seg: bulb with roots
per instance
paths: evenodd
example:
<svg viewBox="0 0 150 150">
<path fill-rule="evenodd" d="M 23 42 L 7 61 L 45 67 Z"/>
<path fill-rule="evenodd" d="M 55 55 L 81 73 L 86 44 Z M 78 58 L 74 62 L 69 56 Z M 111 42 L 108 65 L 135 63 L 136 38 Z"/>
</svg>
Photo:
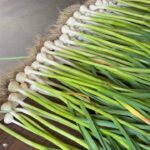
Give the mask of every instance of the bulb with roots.
<svg viewBox="0 0 150 150">
<path fill-rule="evenodd" d="M 85 14 L 90 11 L 88 9 L 85 5 L 81 5 L 80 8 L 80 12 L 83 14 Z"/>
<path fill-rule="evenodd" d="M 68 35 L 66 34 L 62 34 L 59 38 L 59 40 L 63 42 L 65 44 L 76 44 L 71 40 L 70 40 Z"/>
<path fill-rule="evenodd" d="M 15 102 L 22 101 L 26 98 L 24 96 L 18 93 L 11 93 L 10 95 L 9 93 L 8 100 L 8 101 Z"/>
<path fill-rule="evenodd" d="M 47 60 L 47 56 L 46 53 L 40 52 L 42 53 L 38 53 L 36 59 L 37 61 L 41 63 L 45 63 L 45 60 Z"/>
<path fill-rule="evenodd" d="M 34 61 L 31 65 L 34 70 L 37 70 L 43 72 L 47 70 L 47 65 L 46 64 L 44 65 L 38 62 L 39 61 Z"/>
<path fill-rule="evenodd" d="M 63 42 L 59 40 L 55 40 L 54 43 L 57 47 L 62 48 L 66 48 L 66 47 Z"/>
<path fill-rule="evenodd" d="M 25 100 L 25 97 L 22 95 L 18 93 L 11 93 L 10 95 L 9 93 L 8 100 L 8 101 L 12 102 L 15 107 L 16 107 L 20 104 L 18 103 Z"/>
<path fill-rule="evenodd" d="M 61 32 L 65 34 L 70 32 L 70 30 L 68 26 L 66 25 L 64 25 L 61 30 Z"/>
<path fill-rule="evenodd" d="M 8 101 L 7 102 L 1 105 L 1 111 L 6 112 L 11 112 L 15 107 L 12 102 Z"/>
<path fill-rule="evenodd" d="M 10 124 L 14 122 L 15 121 L 13 115 L 11 113 L 7 113 L 6 115 L 5 113 L 4 120 L 5 125 L 6 124 Z"/>
<path fill-rule="evenodd" d="M 30 74 L 29 76 L 28 74 L 29 79 L 33 80 L 44 85 L 47 85 L 47 80 L 46 79 L 34 74 Z"/>
<path fill-rule="evenodd" d="M 102 5 L 103 1 L 102 3 L 102 0 L 97 0 L 95 3 L 96 6 L 98 6 Z"/>
<path fill-rule="evenodd" d="M 76 31 L 75 31 L 71 29 L 70 29 L 68 25 L 64 25 L 62 28 L 62 33 L 64 34 L 68 34 L 70 37 L 75 36 L 77 35 Z"/>
<path fill-rule="evenodd" d="M 34 71 L 32 67 L 30 66 L 26 66 L 24 69 L 25 74 L 27 75 L 31 75 Z"/>
<path fill-rule="evenodd" d="M 25 73 L 23 72 L 21 72 L 17 74 L 16 77 L 16 81 L 17 81 L 23 84 L 23 83 L 34 84 L 34 81 L 29 79 Z M 28 88 L 24 88 L 20 86 L 20 90 L 23 91 L 21 90 L 25 91 L 29 89 Z"/>
<path fill-rule="evenodd" d="M 52 51 L 56 50 L 60 50 L 60 48 L 54 45 L 54 43 L 50 41 L 46 41 L 44 44 L 44 48 L 45 47 L 48 49 Z"/>
<path fill-rule="evenodd" d="M 11 92 L 18 92 L 18 89 L 20 89 L 20 83 L 16 81 L 11 81 L 8 86 L 8 91 Z"/>
<path fill-rule="evenodd" d="M 74 12 L 73 17 L 79 21 L 85 20 L 89 20 L 91 18 L 89 18 L 91 11 L 89 11 L 85 14 L 83 14 L 79 11 L 75 11 L 77 12 Z M 77 23 L 79 27 L 81 25 L 78 21 Z"/>
<path fill-rule="evenodd" d="M 107 6 L 115 3 L 116 0 L 97 0 L 95 3 L 95 5 L 100 7 L 103 6 Z"/>
<path fill-rule="evenodd" d="M 47 48 L 46 47 L 42 47 L 41 50 L 41 52 L 46 52 L 47 50 Z"/>
<path fill-rule="evenodd" d="M 67 21 L 66 24 L 71 27 L 79 26 L 79 24 L 75 18 L 74 17 L 70 17 Z"/>
<path fill-rule="evenodd" d="M 27 83 L 21 83 L 20 86 L 22 89 L 27 90 L 29 88 Z"/>
<path fill-rule="evenodd" d="M 94 5 L 90 5 L 89 8 L 90 10 L 95 11 L 99 9 L 99 7 Z"/>
<path fill-rule="evenodd" d="M 41 53 L 43 52 L 39 53 L 38 53 L 37 57 L 37 61 L 40 61 L 38 62 L 43 63 L 47 65 L 55 65 L 56 64 L 52 59 L 54 58 L 52 56 L 45 53 Z"/>
<path fill-rule="evenodd" d="M 31 65 L 31 67 L 35 69 L 36 70 L 40 70 L 38 69 L 42 66 L 41 65 L 43 66 L 40 62 L 36 61 L 34 61 Z"/>
<path fill-rule="evenodd" d="M 17 74 L 16 77 L 16 81 L 21 82 L 19 83 L 23 83 L 26 82 L 28 78 L 27 79 L 27 75 L 23 72 L 21 72 Z"/>
<path fill-rule="evenodd" d="M 116 3 L 112 0 L 97 0 L 95 4 L 96 5 L 91 5 L 90 4 L 89 9 L 93 11 L 97 11 L 97 10 L 102 12 L 102 9 L 104 12 L 105 8 L 106 10 L 108 6 L 111 6 L 115 4 Z"/>
</svg>

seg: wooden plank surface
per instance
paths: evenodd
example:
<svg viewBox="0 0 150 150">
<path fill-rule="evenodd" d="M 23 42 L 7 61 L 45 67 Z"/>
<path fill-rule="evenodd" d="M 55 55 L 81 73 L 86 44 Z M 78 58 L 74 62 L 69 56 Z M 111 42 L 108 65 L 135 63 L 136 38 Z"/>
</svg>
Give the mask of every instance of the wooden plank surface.
<svg viewBox="0 0 150 150">
<path fill-rule="evenodd" d="M 0 131 L 0 150 L 34 150 L 34 148 L 32 148 L 29 146 L 23 143 L 18 140 L 17 140 L 11 136 L 10 136 L 6 133 L 1 130 Z M 10 128 L 14 130 L 15 129 L 16 131 L 16 128 L 18 132 L 22 134 L 25 134 L 25 131 L 19 128 L 14 125 L 9 125 Z"/>
<path fill-rule="evenodd" d="M 18 140 L 11 136 L 1 130 L 0 131 L 0 150 L 33 150 L 35 149 L 31 147 Z M 34 134 L 30 133 L 15 125 L 8 125 L 9 128 L 18 133 L 36 142 L 51 148 L 56 148 L 56 146 L 42 138 L 41 138 L 38 136 Z M 50 131 L 51 135 L 52 134 L 63 141 L 71 145 L 77 146 L 75 143 L 66 138 L 65 138 L 58 134 L 53 132 L 54 131 Z M 81 138 L 81 136 L 76 132 L 72 130 L 67 127 L 60 125 L 57 124 L 57 123 L 51 122 L 58 127 L 63 129 L 67 131 L 73 135 L 74 135 Z M 83 148 L 82 148 L 78 146 L 79 149 L 80 148 L 83 150 Z"/>
</svg>

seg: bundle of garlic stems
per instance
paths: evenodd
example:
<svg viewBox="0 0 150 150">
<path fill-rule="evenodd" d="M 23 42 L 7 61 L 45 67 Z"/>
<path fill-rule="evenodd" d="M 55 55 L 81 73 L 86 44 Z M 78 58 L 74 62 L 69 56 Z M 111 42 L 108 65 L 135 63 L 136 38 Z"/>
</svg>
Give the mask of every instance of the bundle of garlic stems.
<svg viewBox="0 0 150 150">
<path fill-rule="evenodd" d="M 120 150 L 124 149 L 131 150 L 149 150 L 150 146 L 150 104 L 149 100 L 150 96 L 150 47 L 149 43 L 150 39 L 150 4 L 149 0 L 120 0 L 114 1 L 98 0 L 95 4 L 88 7 L 83 5 L 66 23 L 62 28 L 62 34 L 58 40 L 53 41 L 46 41 L 43 46 L 40 53 L 37 54 L 36 61 L 29 66 L 25 67 L 24 72 L 21 72 L 16 75 L 16 81 L 11 81 L 8 87 L 10 94 L 8 98 L 8 102 L 4 103 L 1 107 L 1 112 L 5 113 L 4 120 L 6 124 L 14 123 L 32 134 L 35 134 L 43 139 L 56 145 L 58 149 L 69 150 L 83 149 L 96 150 Z M 43 150 L 50 149 L 49 147 L 32 141 L 13 131 L 0 122 L 0 128 L 16 138 L 37 149 Z M 80 135 L 80 137 L 75 136 L 67 130 L 63 129 L 52 123 L 52 121 L 69 128 Z M 65 142 L 58 137 L 52 134 L 50 130 L 75 143 L 74 145 Z M 37 103 L 37 106 L 32 105 L 26 101 L 26 98 Z"/>
</svg>

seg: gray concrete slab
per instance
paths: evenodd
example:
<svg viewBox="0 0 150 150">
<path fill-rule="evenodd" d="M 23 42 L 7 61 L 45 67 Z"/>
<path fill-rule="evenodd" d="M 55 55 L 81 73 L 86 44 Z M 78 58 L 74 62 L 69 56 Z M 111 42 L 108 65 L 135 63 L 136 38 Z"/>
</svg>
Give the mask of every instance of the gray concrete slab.
<svg viewBox="0 0 150 150">
<path fill-rule="evenodd" d="M 26 49 L 32 45 L 32 42 L 35 38 L 38 35 L 46 33 L 46 32 L 50 26 L 54 24 L 58 16 L 59 12 L 59 11 L 72 4 L 78 2 L 78 0 L 0 0 L 0 57 L 22 56 L 26 55 Z M 0 73 L 3 73 L 7 71 L 19 62 L 20 61 L 0 61 Z"/>
</svg>

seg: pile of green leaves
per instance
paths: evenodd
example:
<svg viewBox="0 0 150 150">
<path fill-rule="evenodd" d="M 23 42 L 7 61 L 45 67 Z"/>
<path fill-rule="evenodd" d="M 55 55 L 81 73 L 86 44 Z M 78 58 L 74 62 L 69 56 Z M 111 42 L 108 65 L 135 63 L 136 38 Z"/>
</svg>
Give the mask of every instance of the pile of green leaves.
<svg viewBox="0 0 150 150">
<path fill-rule="evenodd" d="M 52 59 L 53 65 L 45 65 L 46 69 L 38 70 L 37 76 L 49 78 L 46 85 L 35 81 L 30 84 L 45 92 L 46 96 L 41 93 L 43 92 L 34 92 L 31 90 L 26 90 L 20 93 L 33 100 L 42 106 L 43 110 L 22 102 L 21 104 L 23 108 L 33 113 L 35 115 L 30 115 L 31 120 L 28 120 L 29 124 L 33 118 L 50 128 L 49 123 L 43 120 L 50 119 L 69 127 L 80 134 L 81 136 L 78 142 L 77 139 L 68 134 L 66 137 L 84 148 L 72 147 L 62 143 L 59 144 L 55 143 L 60 149 L 62 144 L 62 149 L 78 149 L 101 150 L 121 150 L 125 149 L 130 150 L 150 150 L 150 84 L 150 0 L 116 0 L 123 5 L 119 6 L 108 6 L 107 13 L 101 13 L 97 12 L 89 18 L 91 23 L 87 24 L 84 20 L 81 22 L 82 26 L 90 32 L 86 32 L 86 30 L 78 30 L 77 33 L 83 41 L 75 37 L 71 39 L 75 44 L 73 45 L 67 45 L 62 50 L 53 52 L 52 57 L 58 56 L 72 63 L 72 66 L 61 64 Z M 58 99 L 63 102 L 63 106 L 52 100 L 54 98 Z M 48 130 L 43 132 L 49 136 Z M 43 131 L 43 129 L 36 127 L 38 130 Z M 25 121 L 24 125 L 28 125 Z M 26 120 L 25 115 L 23 118 Z M 68 133 L 64 133 L 63 136 Z"/>
</svg>

